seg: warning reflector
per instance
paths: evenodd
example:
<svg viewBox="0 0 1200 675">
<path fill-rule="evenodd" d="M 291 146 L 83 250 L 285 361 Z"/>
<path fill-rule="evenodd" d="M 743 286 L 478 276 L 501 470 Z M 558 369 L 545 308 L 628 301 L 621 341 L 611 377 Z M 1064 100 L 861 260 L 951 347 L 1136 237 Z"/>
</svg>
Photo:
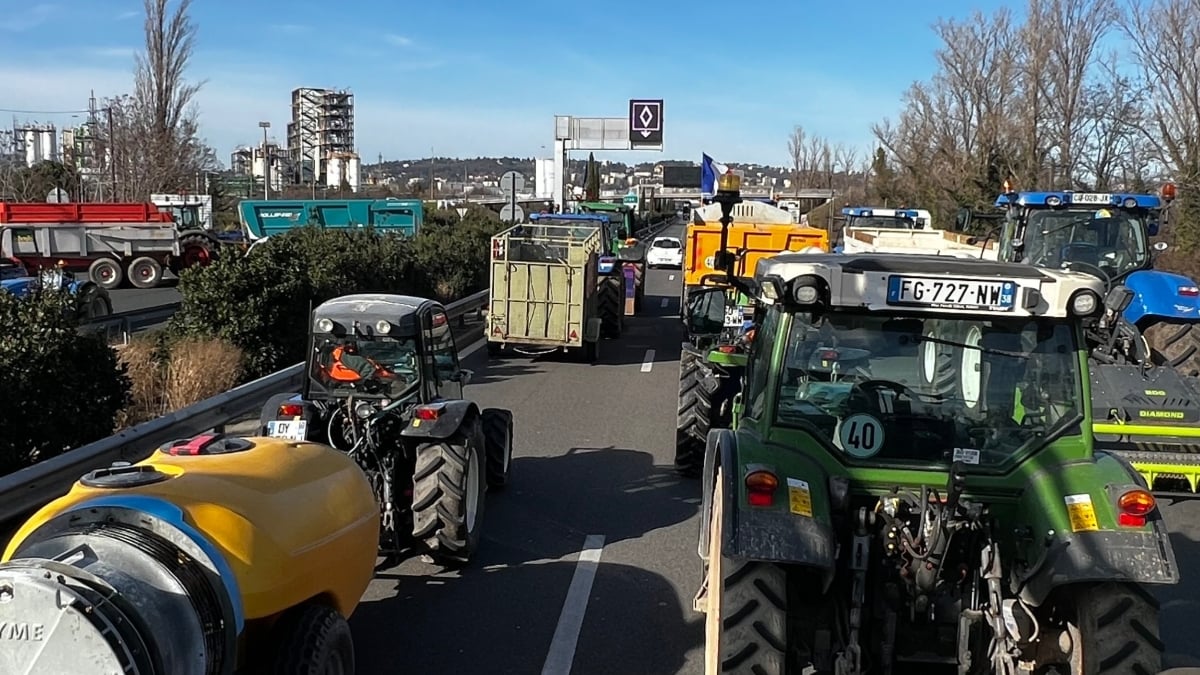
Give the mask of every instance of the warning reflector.
<svg viewBox="0 0 1200 675">
<path fill-rule="evenodd" d="M 574 340 L 578 338 L 578 334 L 576 330 L 572 329 L 569 335 L 569 339 Z"/>
</svg>

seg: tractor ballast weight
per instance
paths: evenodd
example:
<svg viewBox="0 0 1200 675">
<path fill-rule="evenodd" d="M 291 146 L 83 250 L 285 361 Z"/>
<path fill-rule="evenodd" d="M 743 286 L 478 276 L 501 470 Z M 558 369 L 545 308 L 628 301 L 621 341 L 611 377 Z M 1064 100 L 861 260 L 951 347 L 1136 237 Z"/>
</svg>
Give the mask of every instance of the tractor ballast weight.
<svg viewBox="0 0 1200 675">
<path fill-rule="evenodd" d="M 1150 238 L 1157 235 L 1167 206 L 1174 195 L 1173 186 L 1165 186 L 1161 195 L 1129 193 L 1077 193 L 1068 191 L 1006 192 L 997 198 L 995 206 L 1006 210 L 1000 248 L 1002 260 L 1026 262 L 1040 267 L 1074 269 L 1101 278 L 1112 297 L 1107 303 L 1117 309 L 1088 324 L 1092 399 L 1097 447 L 1118 453 L 1136 467 L 1160 496 L 1200 498 L 1200 444 L 1195 431 L 1200 419 L 1200 289 L 1192 279 L 1153 268 L 1156 253 L 1166 249 L 1166 244 L 1150 245 Z"/>
<path fill-rule="evenodd" d="M 1138 472 L 1110 452 L 1093 452 L 1084 321 L 1102 312 L 1104 284 L 1092 275 L 990 261 L 901 254 L 829 255 L 784 254 L 759 262 L 755 275 L 759 313 L 731 428 L 709 432 L 702 471 L 701 529 L 696 549 L 705 569 L 694 607 L 706 615 L 705 673 L 750 672 L 773 675 L 810 671 L 850 675 L 890 671 L 899 665 L 957 664 L 960 673 L 1074 672 L 1089 675 L 1161 671 L 1158 608 L 1145 586 L 1179 583 L 1179 567 L 1157 504 Z"/>
<path fill-rule="evenodd" d="M 370 484 L 347 455 L 320 444 L 264 438 L 235 438 L 207 434 L 166 444 L 145 461 L 92 471 L 25 522 L 7 547 L 0 570 L 0 624 L 4 628 L 4 648 L 0 650 L 0 672 L 51 675 L 66 673 L 121 673 L 125 675 L 230 675 L 236 672 L 354 672 L 354 646 L 347 621 L 374 575 L 379 515 Z"/>
</svg>

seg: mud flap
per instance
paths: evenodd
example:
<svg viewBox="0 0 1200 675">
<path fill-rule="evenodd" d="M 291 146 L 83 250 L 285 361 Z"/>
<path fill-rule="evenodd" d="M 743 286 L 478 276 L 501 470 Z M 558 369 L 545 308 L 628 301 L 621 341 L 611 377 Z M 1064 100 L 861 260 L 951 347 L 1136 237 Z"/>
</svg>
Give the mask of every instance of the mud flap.
<svg viewBox="0 0 1200 675">
<path fill-rule="evenodd" d="M 699 542 L 697 551 L 702 561 L 707 561 L 708 551 L 709 520 L 717 466 L 721 467 L 725 482 L 724 529 L 726 540 L 720 545 L 724 555 L 735 558 L 805 565 L 832 572 L 835 562 L 835 540 L 831 524 L 821 519 L 795 515 L 787 509 L 742 508 L 739 486 L 743 473 L 737 451 L 735 433 L 728 429 L 714 429 L 708 434 L 704 463 Z M 781 448 L 791 459 L 807 464 L 805 475 L 827 482 L 827 478 L 820 466 Z M 813 500 L 827 500 L 828 488 L 811 479 Z M 830 513 L 828 505 L 815 511 Z"/>
<path fill-rule="evenodd" d="M 584 333 L 584 341 L 589 342 L 594 342 L 600 340 L 600 337 L 602 325 L 602 320 L 599 316 L 588 319 L 588 320 L 585 326 Z"/>
<path fill-rule="evenodd" d="M 1070 533 L 1056 532 L 1044 558 L 1027 574 L 1013 579 L 1013 590 L 1025 601 L 1034 606 L 1039 606 L 1053 589 L 1063 585 L 1081 582 L 1114 581 L 1141 584 L 1176 584 L 1180 578 L 1180 572 L 1165 524 L 1160 518 L 1152 522 L 1151 530 L 1102 531 Z"/>
</svg>

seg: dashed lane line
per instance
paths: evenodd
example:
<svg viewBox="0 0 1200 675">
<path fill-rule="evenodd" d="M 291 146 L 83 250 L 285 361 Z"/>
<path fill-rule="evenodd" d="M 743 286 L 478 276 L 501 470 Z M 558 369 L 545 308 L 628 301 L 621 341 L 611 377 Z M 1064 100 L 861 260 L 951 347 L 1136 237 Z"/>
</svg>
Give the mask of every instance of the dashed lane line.
<svg viewBox="0 0 1200 675">
<path fill-rule="evenodd" d="M 647 349 L 640 371 L 644 373 L 651 372 L 655 355 L 655 349 Z"/>
<path fill-rule="evenodd" d="M 591 590 L 606 539 L 603 535 L 587 535 L 575 569 L 541 675 L 569 675 L 571 670 L 580 632 L 582 627 Z"/>
</svg>

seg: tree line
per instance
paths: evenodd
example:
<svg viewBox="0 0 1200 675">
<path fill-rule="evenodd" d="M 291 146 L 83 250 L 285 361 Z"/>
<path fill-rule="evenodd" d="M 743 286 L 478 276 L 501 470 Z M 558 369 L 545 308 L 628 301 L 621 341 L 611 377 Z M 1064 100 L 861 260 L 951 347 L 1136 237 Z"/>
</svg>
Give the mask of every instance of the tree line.
<svg viewBox="0 0 1200 675">
<path fill-rule="evenodd" d="M 1021 189 L 1152 192 L 1169 179 L 1179 187 L 1179 197 L 1172 211 L 1171 239 L 1185 252 L 1200 247 L 1200 18 L 1200 0 L 1029 0 L 1023 19 L 1009 8 L 936 22 L 933 28 L 939 40 L 935 73 L 907 89 L 899 116 L 873 124 L 872 132 L 878 146 L 874 155 L 865 158 L 796 127 L 787 143 L 797 182 L 818 185 L 822 177 L 862 175 L 864 184 L 847 186 L 870 200 L 929 208 L 939 223 L 952 222 L 959 207 L 988 208 L 1008 178 Z"/>
</svg>

